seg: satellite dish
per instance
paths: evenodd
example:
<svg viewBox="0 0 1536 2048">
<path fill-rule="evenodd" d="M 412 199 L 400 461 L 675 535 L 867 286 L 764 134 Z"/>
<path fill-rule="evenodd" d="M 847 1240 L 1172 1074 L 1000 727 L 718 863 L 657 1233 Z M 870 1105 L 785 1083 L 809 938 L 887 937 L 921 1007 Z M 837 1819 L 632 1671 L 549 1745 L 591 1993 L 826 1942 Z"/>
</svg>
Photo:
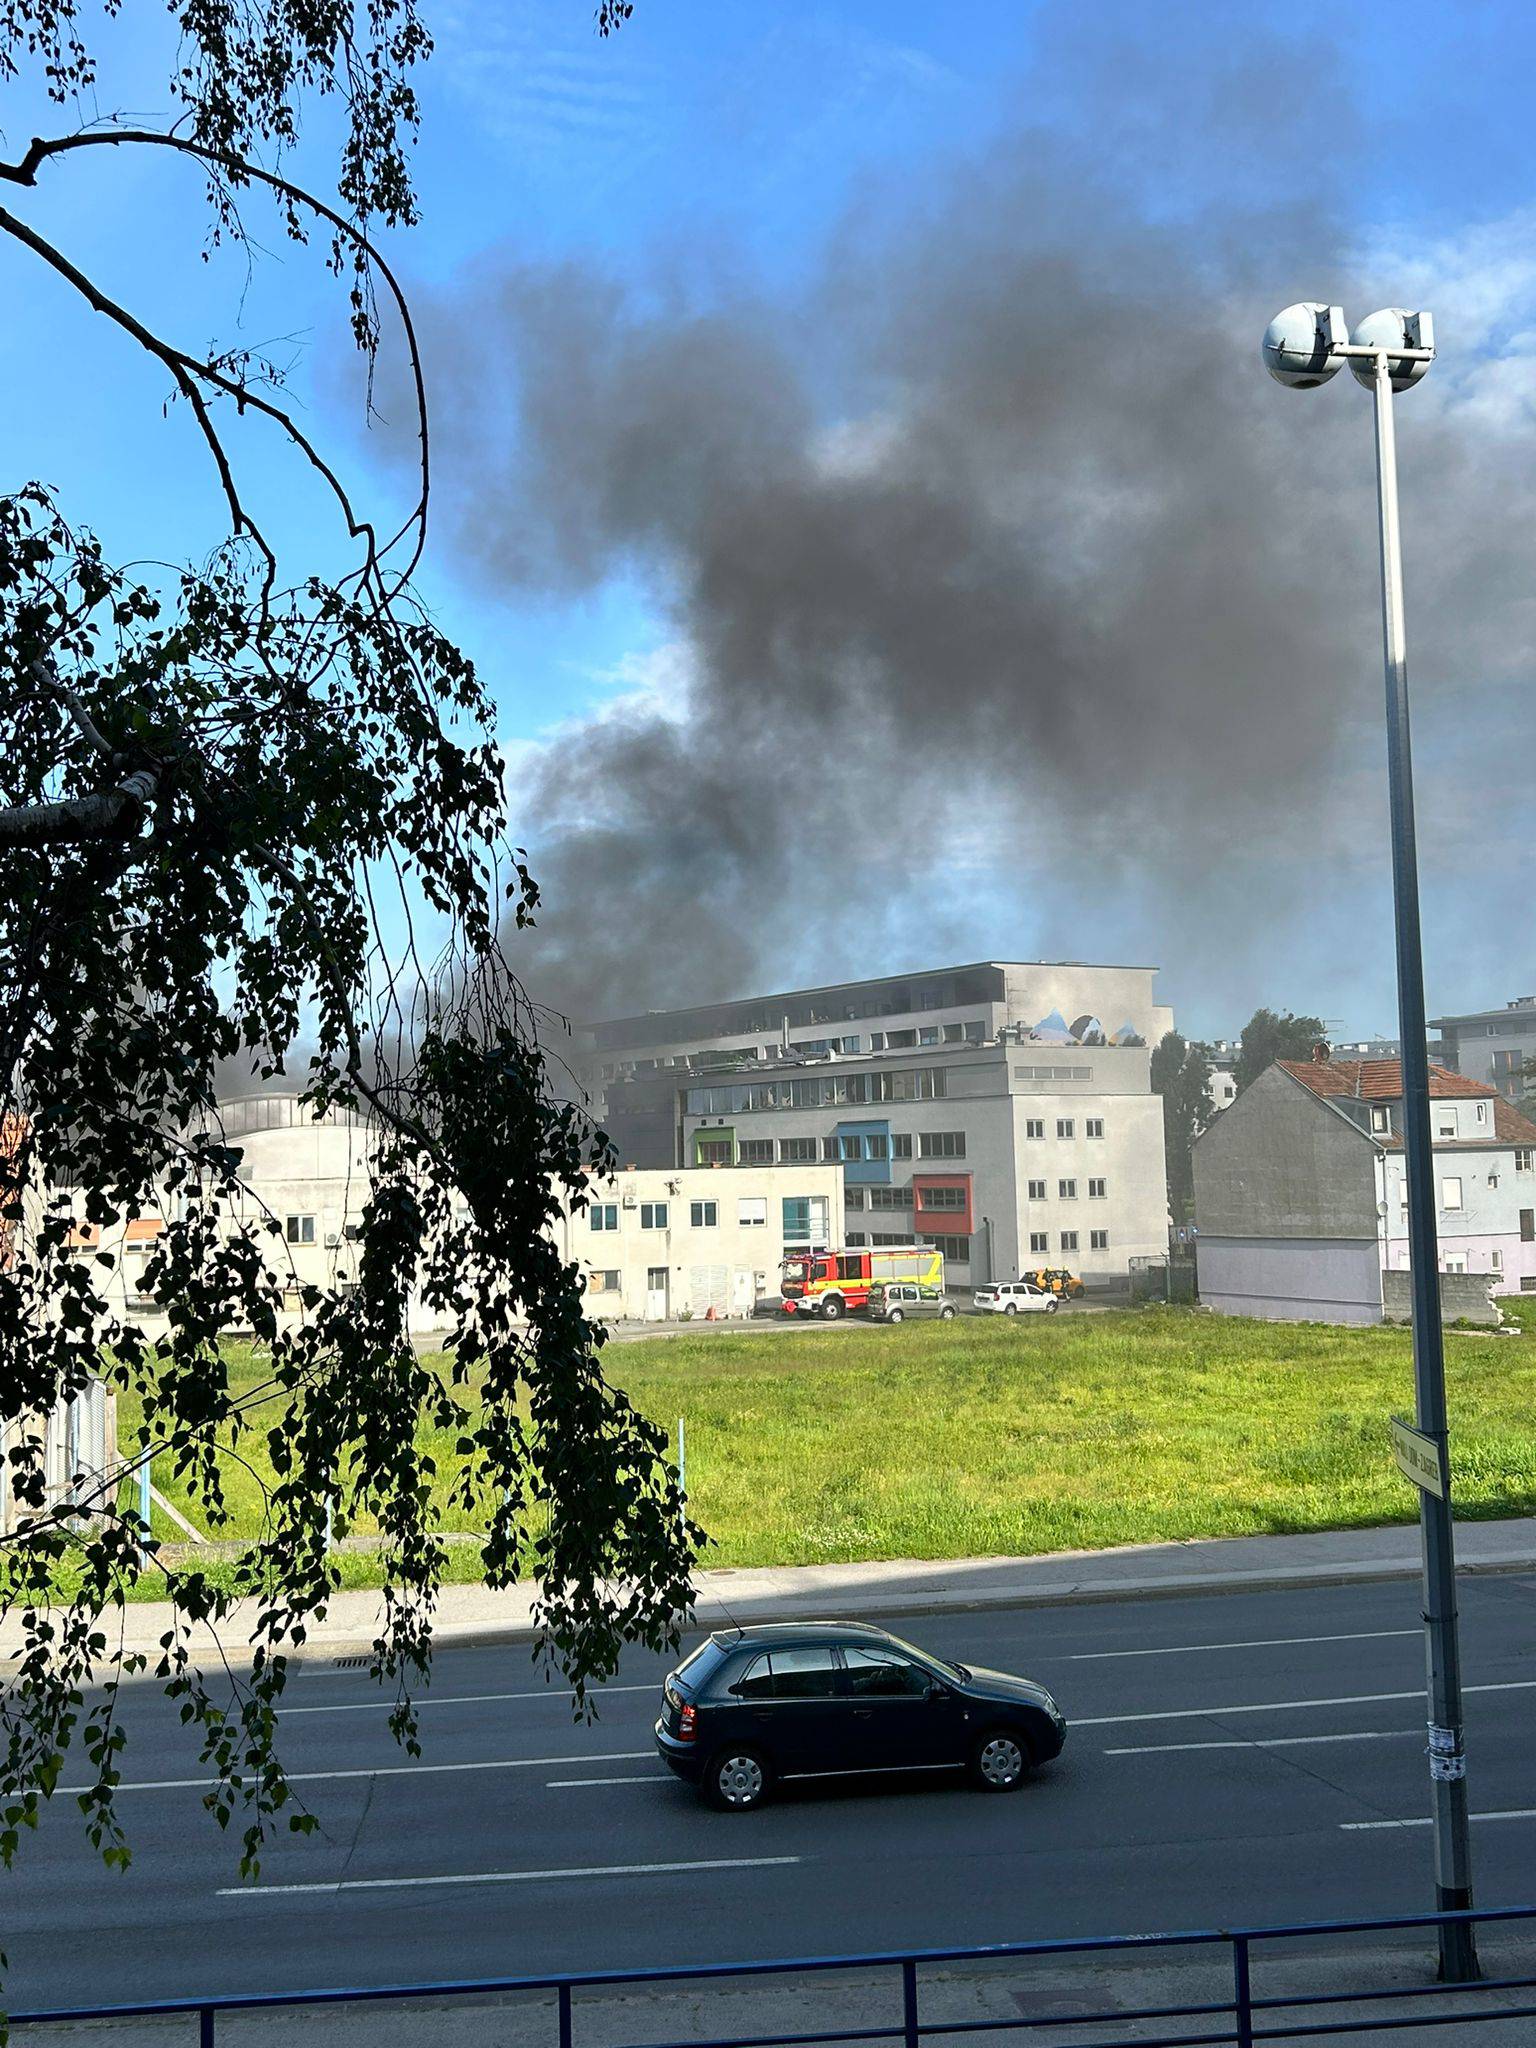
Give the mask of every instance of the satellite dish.
<svg viewBox="0 0 1536 2048">
<path fill-rule="evenodd" d="M 1403 392 L 1421 380 L 1430 366 L 1429 359 L 1409 360 L 1392 355 L 1392 351 L 1401 348 L 1434 350 L 1432 315 L 1427 312 L 1411 312 L 1398 308 L 1388 308 L 1368 316 L 1359 323 L 1350 338 L 1354 346 L 1388 350 L 1390 382 L 1394 393 Z M 1364 358 L 1351 358 L 1350 366 L 1358 380 L 1367 387 L 1375 385 L 1376 363 Z"/>
<path fill-rule="evenodd" d="M 1348 338 L 1342 309 L 1317 302 L 1301 302 L 1285 309 L 1270 322 L 1263 339 L 1262 354 L 1265 367 L 1277 381 L 1292 388 L 1312 388 L 1327 382 L 1341 366 L 1341 360 L 1333 351 Z"/>
</svg>

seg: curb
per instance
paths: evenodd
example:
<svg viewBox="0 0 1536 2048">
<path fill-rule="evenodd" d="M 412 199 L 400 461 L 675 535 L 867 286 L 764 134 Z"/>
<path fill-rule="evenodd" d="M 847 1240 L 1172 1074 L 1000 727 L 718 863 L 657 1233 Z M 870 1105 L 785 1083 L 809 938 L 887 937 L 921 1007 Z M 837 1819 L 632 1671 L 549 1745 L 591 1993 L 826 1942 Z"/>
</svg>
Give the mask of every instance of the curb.
<svg viewBox="0 0 1536 2048">
<path fill-rule="evenodd" d="M 831 1600 L 827 1595 L 795 1603 L 780 1597 L 742 1601 L 726 1610 L 717 1595 L 698 1601 L 683 1634 L 704 1633 L 732 1622 L 759 1623 L 779 1618 L 838 1619 L 854 1605 L 862 1616 L 928 1616 L 945 1613 L 978 1613 L 1135 1600 L 1208 1597 L 1237 1592 L 1263 1592 L 1419 1580 L 1419 1562 L 1379 1560 L 1365 1563 L 1290 1567 L 1244 1574 L 1212 1573 L 1167 1580 L 1122 1582 L 1088 1580 L 1060 1587 L 999 1589 L 996 1593 L 913 1593 Z M 433 1633 L 433 1653 L 535 1641 L 537 1632 L 529 1621 L 467 1625 Z M 290 1668 L 317 1667 L 372 1651 L 373 1636 L 342 1637 L 289 1655 Z M 1459 1578 L 1536 1573 L 1536 1553 L 1525 1556 L 1457 1564 Z M 704 1612 L 719 1606 L 727 1618 L 707 1621 Z"/>
</svg>

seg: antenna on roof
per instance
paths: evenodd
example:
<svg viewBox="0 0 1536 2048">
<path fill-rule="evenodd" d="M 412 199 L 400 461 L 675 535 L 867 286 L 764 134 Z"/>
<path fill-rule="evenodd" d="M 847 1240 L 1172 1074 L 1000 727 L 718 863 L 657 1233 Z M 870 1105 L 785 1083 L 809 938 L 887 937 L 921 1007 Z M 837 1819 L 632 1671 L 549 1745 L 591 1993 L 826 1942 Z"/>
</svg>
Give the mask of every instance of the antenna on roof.
<svg viewBox="0 0 1536 2048">
<path fill-rule="evenodd" d="M 1320 1039 L 1314 1043 L 1311 1053 L 1311 1059 L 1313 1063 L 1326 1064 L 1330 1062 L 1332 1057 L 1332 1047 L 1326 1039 Z"/>
</svg>

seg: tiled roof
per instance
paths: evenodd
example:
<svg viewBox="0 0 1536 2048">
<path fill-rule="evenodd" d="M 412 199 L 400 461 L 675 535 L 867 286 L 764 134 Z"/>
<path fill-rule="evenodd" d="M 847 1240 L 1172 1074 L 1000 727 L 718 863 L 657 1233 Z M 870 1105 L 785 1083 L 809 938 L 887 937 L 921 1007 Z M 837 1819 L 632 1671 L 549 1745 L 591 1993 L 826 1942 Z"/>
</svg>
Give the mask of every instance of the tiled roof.
<svg viewBox="0 0 1536 2048">
<path fill-rule="evenodd" d="M 1403 1091 L 1401 1061 L 1396 1059 L 1330 1061 L 1284 1061 L 1276 1062 L 1289 1074 L 1320 1097 L 1352 1097 L 1357 1099 L 1386 1101 L 1400 1099 Z M 1459 1074 L 1433 1061 L 1429 1065 L 1431 1097 L 1497 1098 L 1497 1089 Z"/>
<path fill-rule="evenodd" d="M 131 1219 L 126 1226 L 125 1241 L 130 1243 L 148 1241 L 162 1233 L 165 1227 L 162 1219 L 158 1218 Z"/>
<path fill-rule="evenodd" d="M 1501 1097 L 1496 1104 L 1494 1118 L 1496 1136 L 1504 1141 L 1520 1146 L 1536 1147 L 1536 1125 L 1513 1105 Z"/>
</svg>

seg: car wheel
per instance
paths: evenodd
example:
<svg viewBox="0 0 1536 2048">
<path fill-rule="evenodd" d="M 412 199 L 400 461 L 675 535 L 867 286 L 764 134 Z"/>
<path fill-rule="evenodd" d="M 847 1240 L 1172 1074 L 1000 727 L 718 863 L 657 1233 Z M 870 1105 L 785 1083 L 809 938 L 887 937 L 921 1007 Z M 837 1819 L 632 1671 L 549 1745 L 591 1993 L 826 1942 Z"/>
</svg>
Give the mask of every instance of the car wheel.
<svg viewBox="0 0 1536 2048">
<path fill-rule="evenodd" d="M 1053 1296 L 1048 1299 L 1046 1305 L 1045 1312 L 1054 1314 L 1059 1309 L 1059 1299 Z"/>
<path fill-rule="evenodd" d="M 722 1750 L 710 1763 L 704 1775 L 703 1789 L 710 1804 L 723 1811 L 743 1812 L 760 1805 L 767 1796 L 771 1783 L 771 1770 L 759 1752 L 742 1747 Z"/>
<path fill-rule="evenodd" d="M 1007 1730 L 994 1730 L 979 1739 L 972 1753 L 972 1775 L 981 1789 L 999 1793 L 1016 1790 L 1028 1774 L 1030 1759 L 1022 1739 Z"/>
<path fill-rule="evenodd" d="M 885 1319 L 890 1323 L 898 1323 L 902 1321 L 904 1313 L 900 1308 L 893 1308 L 887 1312 Z"/>
<path fill-rule="evenodd" d="M 1011 1300 L 1002 1305 L 1004 1314 L 1011 1317 L 1017 1314 L 1017 1304 Z"/>
<path fill-rule="evenodd" d="M 952 1304 L 946 1304 L 940 1308 L 940 1320 L 951 1320 L 955 1318 L 956 1310 Z"/>
<path fill-rule="evenodd" d="M 826 1298 L 822 1305 L 821 1312 L 823 1318 L 830 1321 L 840 1319 L 844 1313 L 844 1304 L 840 1298 L 832 1296 Z"/>
</svg>

